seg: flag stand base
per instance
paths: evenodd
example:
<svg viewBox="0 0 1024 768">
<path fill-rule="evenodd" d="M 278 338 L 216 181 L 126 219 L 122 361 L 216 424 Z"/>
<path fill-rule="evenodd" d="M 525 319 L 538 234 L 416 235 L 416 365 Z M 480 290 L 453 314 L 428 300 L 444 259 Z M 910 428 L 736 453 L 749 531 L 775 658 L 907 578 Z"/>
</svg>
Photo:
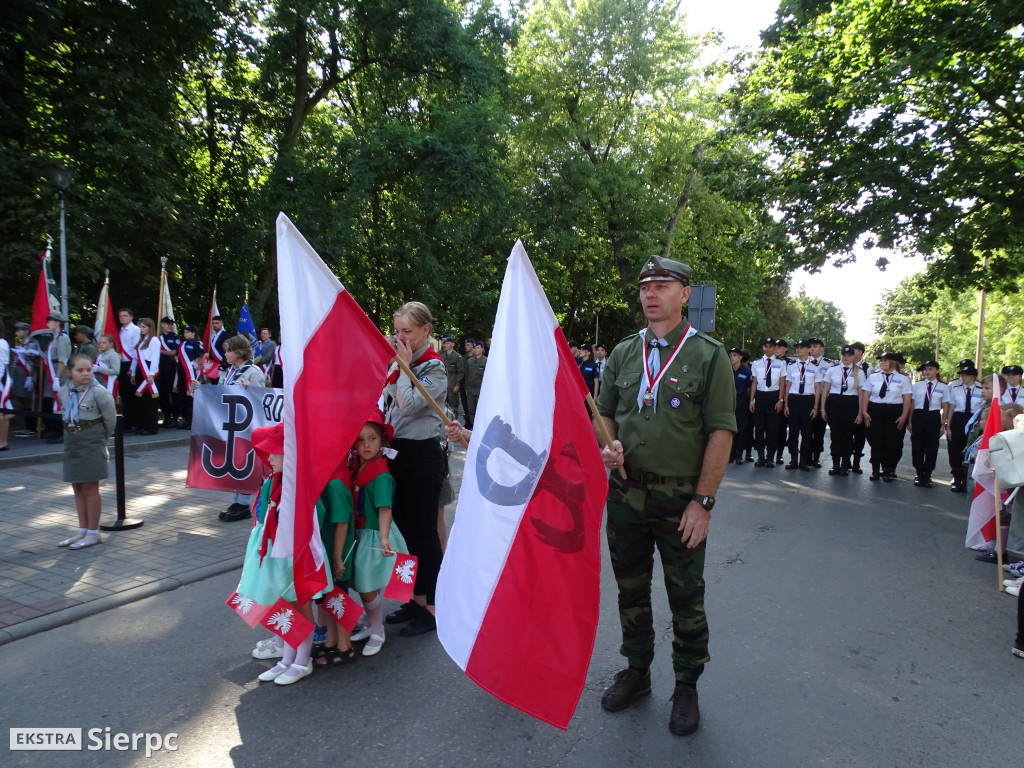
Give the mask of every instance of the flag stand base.
<svg viewBox="0 0 1024 768">
<path fill-rule="evenodd" d="M 115 531 L 128 530 L 138 528 L 144 524 L 144 520 L 138 520 L 119 518 L 109 522 L 100 524 L 100 529 L 104 531 Z"/>
</svg>

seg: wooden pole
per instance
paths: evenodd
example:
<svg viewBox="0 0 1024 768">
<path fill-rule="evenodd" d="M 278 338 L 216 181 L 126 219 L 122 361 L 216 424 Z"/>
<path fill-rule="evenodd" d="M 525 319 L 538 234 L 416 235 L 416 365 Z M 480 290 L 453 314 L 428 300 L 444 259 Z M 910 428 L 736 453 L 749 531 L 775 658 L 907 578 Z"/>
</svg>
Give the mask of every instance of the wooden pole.
<svg viewBox="0 0 1024 768">
<path fill-rule="evenodd" d="M 589 391 L 586 398 L 594 416 L 593 421 L 597 428 L 606 447 L 611 450 L 613 440 L 603 419 L 599 413 L 594 399 L 592 394 Z M 622 465 L 618 469 L 620 475 L 623 479 L 627 479 L 627 473 Z"/>
<path fill-rule="evenodd" d="M 980 301 L 976 355 L 976 366 L 980 375 L 983 370 L 983 346 L 985 315 L 986 292 L 983 289 L 980 293 Z M 983 269 L 987 275 L 988 261 L 988 252 L 983 257 Z"/>
<path fill-rule="evenodd" d="M 446 427 L 452 423 L 444 411 L 436 402 L 419 381 L 408 365 L 397 355 L 392 359 L 399 365 L 402 370 L 409 378 L 417 389 L 425 398 L 432 408 L 441 418 Z M 468 448 L 468 441 L 460 437 L 460 443 L 466 448 Z"/>
<path fill-rule="evenodd" d="M 996 532 L 997 577 L 999 591 L 1005 591 L 1003 583 L 1004 576 L 1003 566 L 1001 528 L 1001 503 L 998 479 L 993 472 L 994 486 L 994 497 Z M 998 403 L 994 401 L 993 405 L 998 408 Z"/>
</svg>

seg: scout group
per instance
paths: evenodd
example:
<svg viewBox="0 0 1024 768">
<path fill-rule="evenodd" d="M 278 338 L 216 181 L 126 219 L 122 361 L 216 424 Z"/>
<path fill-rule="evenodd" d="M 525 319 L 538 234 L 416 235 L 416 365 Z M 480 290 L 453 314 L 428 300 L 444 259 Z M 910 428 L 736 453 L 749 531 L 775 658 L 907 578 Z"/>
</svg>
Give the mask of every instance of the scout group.
<svg viewBox="0 0 1024 768">
<path fill-rule="evenodd" d="M 941 436 L 946 435 L 952 492 L 966 492 L 965 450 L 980 433 L 992 396 L 993 377 L 999 378 L 1004 424 L 1024 410 L 1024 393 L 1019 392 L 1024 368 L 1010 364 L 979 382 L 977 368 L 972 360 L 961 360 L 954 381 L 942 382 L 938 363 L 930 359 L 917 368 L 916 382 L 907 374 L 905 356 L 890 351 L 880 355 L 874 366 L 864 360 L 865 345 L 856 343 L 843 347 L 839 362 L 825 359 L 822 339 L 812 338 L 799 341 L 792 356 L 786 341 L 768 338 L 762 342 L 763 355 L 751 362 L 745 350 L 730 349 L 736 389 L 738 430 L 731 458 L 737 464 L 750 463 L 768 469 L 783 463 L 788 449 L 787 470 L 809 471 L 821 468 L 826 425 L 830 433 L 831 476 L 863 474 L 862 460 L 869 446 L 870 481 L 892 482 L 897 479 L 896 468 L 902 456 L 905 432 L 910 431 L 915 487 L 932 488 Z"/>
</svg>

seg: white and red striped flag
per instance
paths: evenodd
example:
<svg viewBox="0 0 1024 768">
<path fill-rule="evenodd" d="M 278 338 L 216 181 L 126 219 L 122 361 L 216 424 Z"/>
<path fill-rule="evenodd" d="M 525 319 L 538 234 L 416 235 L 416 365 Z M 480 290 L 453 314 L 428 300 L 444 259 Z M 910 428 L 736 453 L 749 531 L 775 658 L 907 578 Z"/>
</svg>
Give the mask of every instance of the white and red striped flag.
<svg viewBox="0 0 1024 768">
<path fill-rule="evenodd" d="M 994 473 L 988 465 L 989 441 L 992 436 L 1002 431 L 999 383 L 998 376 L 993 376 L 993 395 L 991 406 L 976 456 L 972 476 L 976 480 L 970 510 L 965 547 L 977 550 L 991 550 L 995 548 L 996 536 L 995 503 L 995 480 Z"/>
<path fill-rule="evenodd" d="M 208 313 L 208 317 L 203 339 L 203 347 L 211 359 L 213 359 L 218 365 L 223 361 L 217 351 L 211 343 L 212 331 L 212 321 L 214 317 L 220 316 L 220 313 L 216 298 L 216 287 L 215 285 Z"/>
<path fill-rule="evenodd" d="M 599 617 L 602 514 L 608 486 L 601 455 L 585 405 L 586 386 L 521 242 L 517 242 L 510 256 L 500 296 L 488 366 L 478 406 L 473 437 L 467 453 L 458 509 L 440 574 L 436 595 L 438 635 L 450 657 L 481 687 L 512 706 L 564 730 L 571 719 L 584 686 Z"/>
<path fill-rule="evenodd" d="M 277 219 L 278 285 L 282 344 L 290 350 L 289 365 L 284 368 L 285 457 L 279 522 L 272 557 L 293 557 L 295 587 L 298 601 L 303 603 L 327 585 L 323 550 L 316 521 L 315 504 L 322 490 L 332 478 L 345 453 L 351 448 L 381 393 L 394 350 L 349 293 L 283 212 Z"/>
</svg>

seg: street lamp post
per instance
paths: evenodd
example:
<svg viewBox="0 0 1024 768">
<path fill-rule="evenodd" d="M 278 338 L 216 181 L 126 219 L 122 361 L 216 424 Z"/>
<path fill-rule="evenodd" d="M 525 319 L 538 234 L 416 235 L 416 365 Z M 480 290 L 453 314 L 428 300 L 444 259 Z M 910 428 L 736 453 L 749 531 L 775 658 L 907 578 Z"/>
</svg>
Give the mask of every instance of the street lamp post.
<svg viewBox="0 0 1024 768">
<path fill-rule="evenodd" d="M 61 311 L 65 318 L 68 318 L 68 293 L 67 270 L 65 226 L 65 207 L 64 194 L 71 182 L 71 172 L 63 166 L 59 166 L 50 171 L 50 180 L 58 189 L 60 225 L 60 250 L 61 272 Z"/>
</svg>

